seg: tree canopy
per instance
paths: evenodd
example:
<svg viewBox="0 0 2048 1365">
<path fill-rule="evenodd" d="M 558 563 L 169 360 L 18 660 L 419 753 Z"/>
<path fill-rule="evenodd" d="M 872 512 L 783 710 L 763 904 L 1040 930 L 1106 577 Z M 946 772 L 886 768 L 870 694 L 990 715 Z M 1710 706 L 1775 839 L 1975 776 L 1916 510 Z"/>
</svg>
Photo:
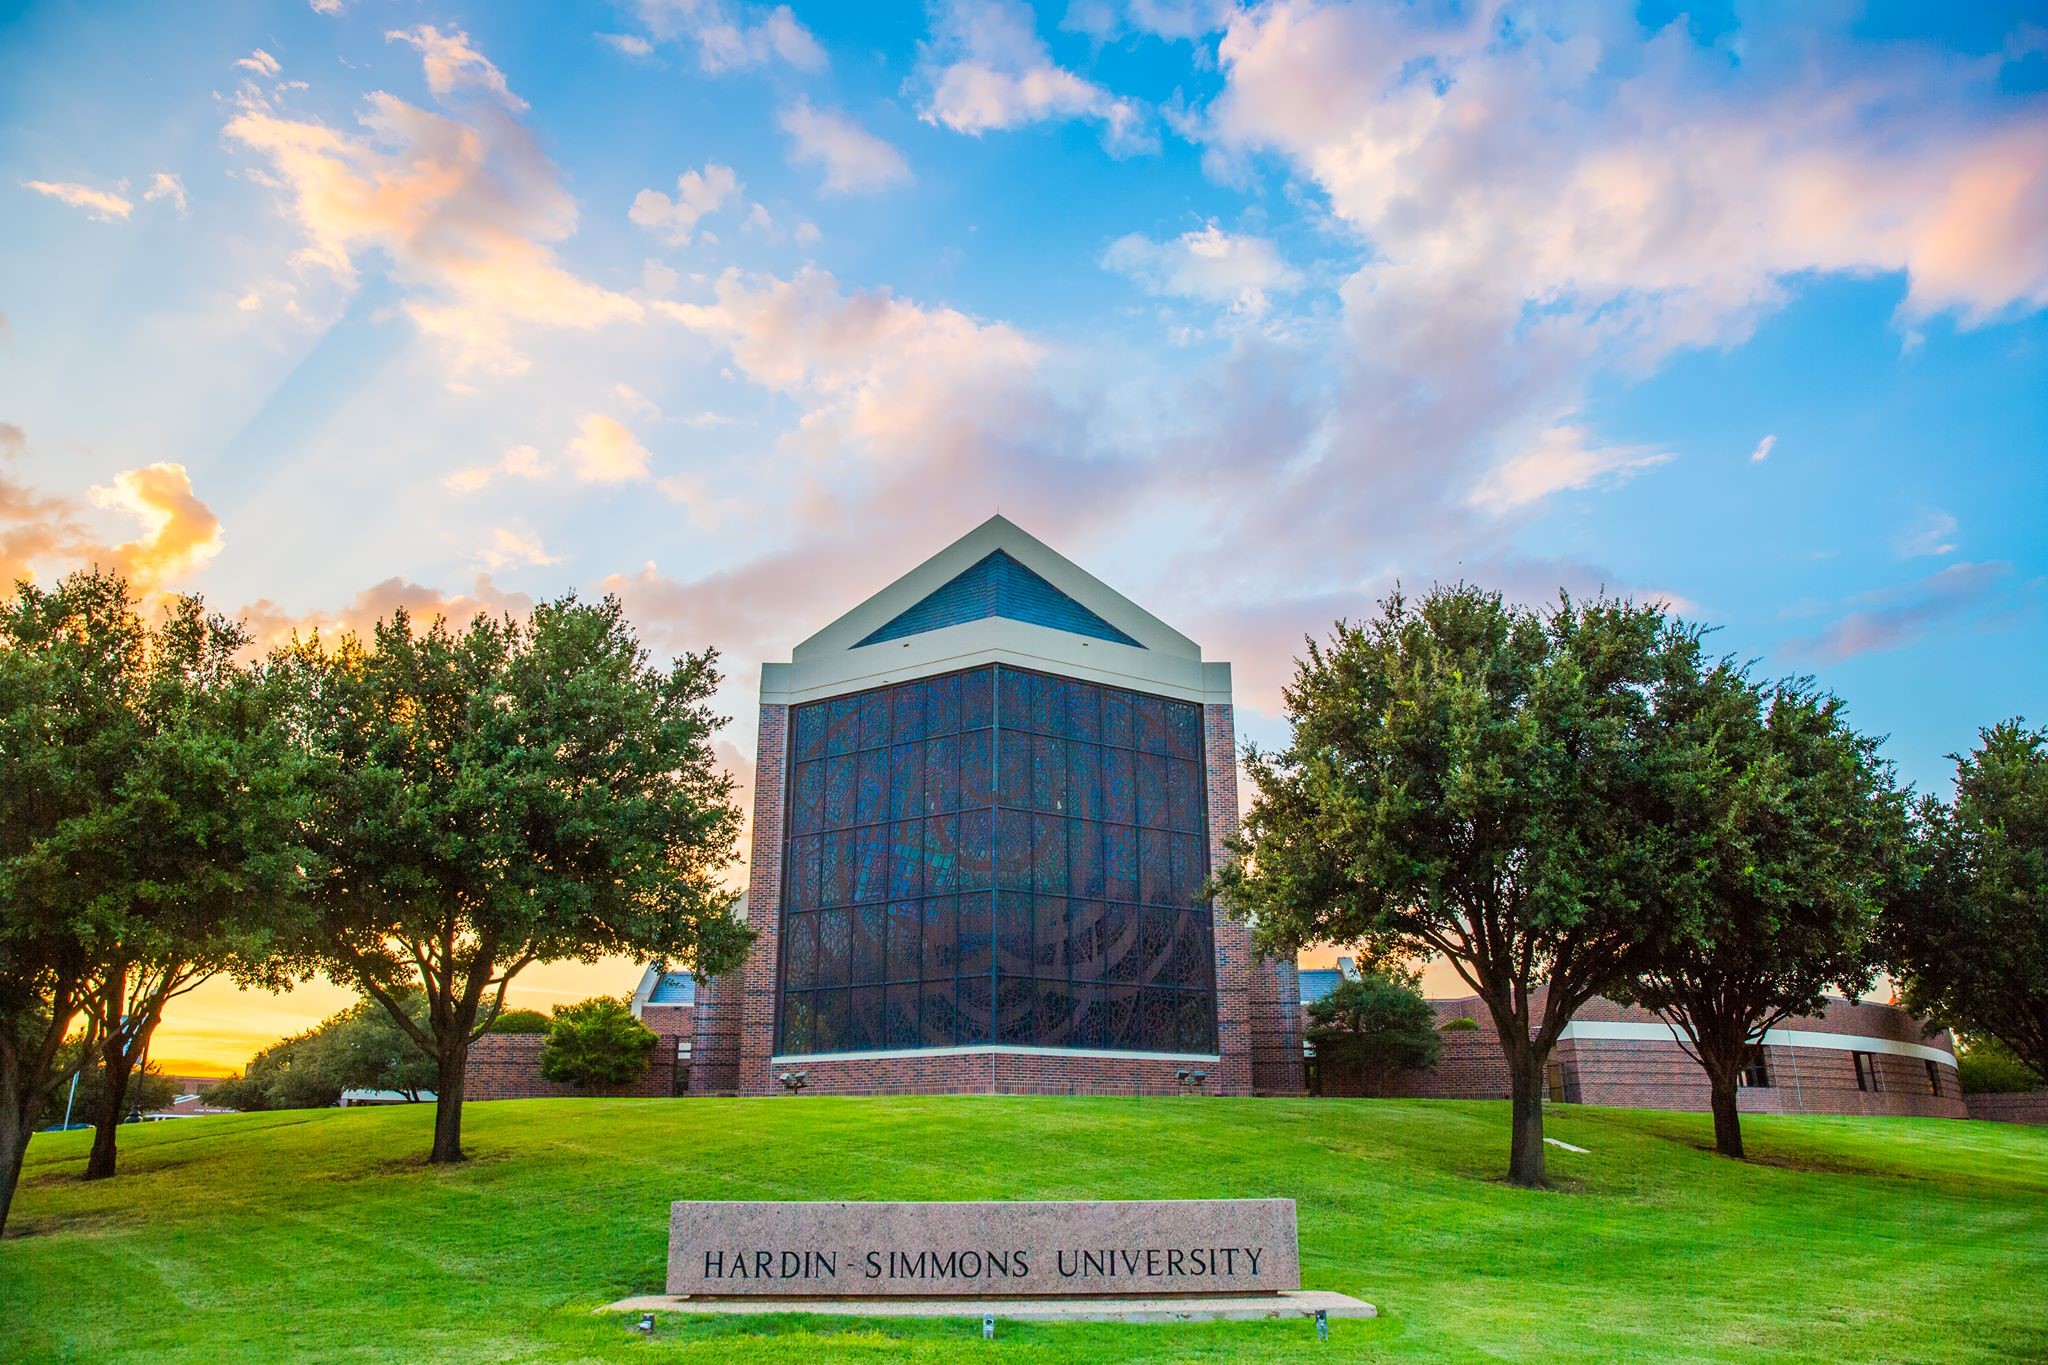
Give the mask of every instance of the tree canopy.
<svg viewBox="0 0 2048 1365">
<path fill-rule="evenodd" d="M 1215 889 L 1251 925 L 1261 950 L 1278 956 L 1318 942 L 1357 946 L 1374 961 L 1444 957 L 1487 1005 L 1506 1052 L 1515 1103 L 1510 1179 L 1541 1185 L 1544 1065 L 1561 1031 L 1586 999 L 1632 974 L 1667 927 L 1657 897 L 1682 857 L 1652 817 L 1667 758 L 1658 713 L 1668 678 L 1699 669 L 1699 634 L 1653 607 L 1602 599 L 1538 611 L 1507 605 L 1498 594 L 1463 585 L 1435 589 L 1415 603 L 1396 593 L 1367 624 L 1338 623 L 1328 643 L 1312 641 L 1284 695 L 1294 737 L 1279 754 L 1246 753 L 1254 797 Z"/>
<path fill-rule="evenodd" d="M 271 978 L 271 932 L 297 887 L 304 851 L 297 838 L 304 809 L 297 751 L 278 727 L 274 696 L 236 659 L 247 638 L 239 627 L 183 596 L 147 613 L 118 574 L 74 573 L 47 590 L 23 581 L 0 608 L 0 1131 L 6 1163 L 3 1221 L 28 1128 L 65 1072 L 59 1064 L 61 1042 L 81 1013 L 108 1077 L 87 1177 L 112 1175 L 127 1081 L 170 999 L 223 968 L 249 981 Z"/>
<path fill-rule="evenodd" d="M 666 669 L 652 666 L 613 598 L 587 605 L 569 597 L 537 607 L 529 619 L 478 617 L 459 631 L 438 620 L 421 629 L 403 610 L 379 624 L 369 641 L 346 635 L 334 649 L 304 640 L 273 658 L 272 669 L 294 677 L 300 724 L 319 763 L 310 912 L 294 956 L 302 971 L 322 971 L 379 1002 L 437 1063 L 434 1161 L 460 1161 L 460 1113 L 467 1048 L 495 1019 L 510 981 L 531 962 L 620 955 L 681 960 L 709 973 L 727 970 L 741 959 L 751 934 L 731 912 L 736 896 L 720 882 L 740 821 L 710 744 L 719 720 L 706 705 L 719 681 L 712 652 L 682 656 Z M 406 986 L 423 991 L 426 1017 L 416 1022 L 399 1002 Z"/>
<path fill-rule="evenodd" d="M 318 1027 L 262 1050 L 251 1059 L 240 1077 L 223 1081 L 207 1092 L 209 1104 L 251 1111 L 328 1107 L 338 1102 L 344 1091 L 355 1089 L 395 1091 L 415 1100 L 433 1087 L 436 1061 L 375 1002 L 364 1000 L 324 1020 Z M 417 990 L 403 990 L 397 998 L 415 1021 L 425 1018 L 425 1000 Z"/>
<path fill-rule="evenodd" d="M 1660 821 L 1687 853 L 1686 866 L 1662 891 L 1671 928 L 1641 972 L 1616 993 L 1665 1017 L 1708 1076 L 1718 1151 L 1743 1156 L 1737 1096 L 1740 1077 L 1763 1033 L 1788 1016 L 1815 1013 L 1830 988 L 1855 997 L 1870 987 L 1876 970 L 1875 930 L 1882 905 L 1905 871 L 1906 799 L 1878 754 L 1878 741 L 1847 726 L 1840 701 L 1796 680 L 1759 686 L 1727 660 L 1708 670 L 1670 677 L 1659 716 L 1673 734 L 1673 766 L 1662 786 Z"/>
<path fill-rule="evenodd" d="M 1954 803 L 1925 798 L 1915 812 L 1919 875 L 1893 899 L 1884 920 L 1885 957 L 1908 1007 L 1962 1031 L 1997 1039 L 2038 1075 L 2048 1075 L 2048 732 L 2014 719 L 1987 728 L 1973 753 L 1958 757 Z"/>
</svg>

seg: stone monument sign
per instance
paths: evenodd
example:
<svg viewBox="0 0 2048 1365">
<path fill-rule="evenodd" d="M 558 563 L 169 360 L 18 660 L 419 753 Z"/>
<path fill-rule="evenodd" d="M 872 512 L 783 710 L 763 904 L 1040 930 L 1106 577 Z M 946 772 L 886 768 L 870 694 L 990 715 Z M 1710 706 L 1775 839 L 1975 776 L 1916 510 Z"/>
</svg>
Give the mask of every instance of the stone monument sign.
<svg viewBox="0 0 2048 1365">
<path fill-rule="evenodd" d="M 891 1298 L 1271 1294 L 1300 1289 L 1295 1203 L 1289 1199 L 1229 1200 L 906 1202 L 769 1202 L 679 1201 L 672 1205 L 667 1291 L 674 1296 L 851 1297 Z"/>
</svg>

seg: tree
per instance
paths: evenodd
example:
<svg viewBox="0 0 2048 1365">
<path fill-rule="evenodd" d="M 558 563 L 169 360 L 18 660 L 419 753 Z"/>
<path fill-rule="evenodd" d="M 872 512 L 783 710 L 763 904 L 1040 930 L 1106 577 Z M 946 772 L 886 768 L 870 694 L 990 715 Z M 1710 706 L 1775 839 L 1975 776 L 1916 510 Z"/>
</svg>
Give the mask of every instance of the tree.
<svg viewBox="0 0 2048 1365">
<path fill-rule="evenodd" d="M 376 1002 L 365 1000 L 335 1014 L 310 1031 L 281 1041 L 254 1055 L 240 1077 L 222 1082 L 208 1092 L 210 1103 L 248 1111 L 330 1107 L 349 1089 L 394 1090 L 416 1101 L 432 1087 L 436 1062 Z M 416 989 L 396 993 L 416 1025 L 426 1020 L 425 999 Z"/>
<path fill-rule="evenodd" d="M 616 1088 L 631 1083 L 645 1073 L 651 1053 L 660 1037 L 632 1015 L 630 1003 L 619 997 L 598 997 L 554 1009 L 538 1064 L 543 1078 L 592 1091 Z"/>
<path fill-rule="evenodd" d="M 1293 742 L 1277 756 L 1246 751 L 1255 798 L 1213 887 L 1233 912 L 1249 920 L 1261 952 L 1280 956 L 1317 942 L 1357 946 L 1378 961 L 1444 957 L 1488 1007 L 1509 1065 L 1512 1101 L 1511 1181 L 1543 1184 L 1542 1107 L 1547 1059 L 1560 1033 L 1584 1001 L 1632 973 L 1663 928 L 1650 895 L 1671 870 L 1670 849 L 1646 815 L 1658 765 L 1656 706 L 1664 676 L 1698 658 L 1698 632 L 1667 620 L 1659 609 L 1614 601 L 1562 602 L 1546 614 L 1505 605 L 1499 595 L 1463 585 L 1433 590 L 1416 605 L 1396 593 L 1367 625 L 1339 622 L 1327 646 L 1312 640 L 1285 695 Z"/>
<path fill-rule="evenodd" d="M 1997 1039 L 2038 1075 L 2048 1076 L 2048 733 L 2013 718 L 1982 731 L 1980 746 L 1968 756 L 1958 756 L 1954 804 L 1925 799 L 1915 813 L 1918 876 L 1895 897 L 1884 919 L 1885 956 L 1907 1007 L 1952 1028 Z"/>
<path fill-rule="evenodd" d="M 1376 971 L 1341 981 L 1329 994 L 1309 1004 L 1307 1036 L 1324 1066 L 1334 1062 L 1357 1070 L 1365 1095 L 1385 1095 L 1394 1077 L 1403 1071 L 1427 1068 L 1435 1063 L 1442 1047 L 1434 1011 L 1418 990 L 1419 974 Z"/>
<path fill-rule="evenodd" d="M 113 1176 L 130 1073 L 142 1058 L 169 1002 L 222 970 L 245 981 L 270 979 L 272 932 L 299 881 L 305 851 L 299 840 L 302 764 L 278 723 L 277 692 L 236 661 L 250 640 L 241 626 L 206 611 L 196 596 L 171 600 L 157 625 L 144 629 L 125 678 L 132 747 L 116 780 L 93 806 L 45 840 L 45 855 L 104 889 L 96 981 L 84 1000 L 108 1079 L 100 1097 L 86 1179 Z"/>
<path fill-rule="evenodd" d="M 535 1009 L 511 1009 L 501 1011 L 488 1031 L 497 1034 L 530 1035 L 548 1032 L 549 1016 Z"/>
<path fill-rule="evenodd" d="M 29 1131 L 66 1071 L 59 1061 L 63 1041 L 80 1014 L 107 1075 L 87 1177 L 112 1175 L 127 1083 L 169 998 L 222 966 L 254 980 L 263 974 L 265 933 L 297 875 L 292 751 L 272 727 L 262 694 L 232 658 L 245 637 L 194 598 L 174 598 L 150 626 L 119 575 L 95 571 L 69 575 L 47 592 L 23 581 L 0 607 L 0 1142 L 5 1168 L 0 1224 L 4 1223 Z"/>
<path fill-rule="evenodd" d="M 717 769 L 710 738 L 721 721 L 705 705 L 719 681 L 713 652 L 683 656 L 666 670 L 652 667 L 613 598 L 592 606 L 569 598 L 538 607 L 527 621 L 479 617 L 458 633 L 439 620 L 421 631 L 403 610 L 378 625 L 369 643 L 348 635 L 330 652 L 316 637 L 275 655 L 272 667 L 295 676 L 301 726 L 321 764 L 310 907 L 295 959 L 302 971 L 320 970 L 378 1002 L 436 1063 L 433 1162 L 458 1162 L 465 1062 L 471 1043 L 493 1024 L 509 984 L 530 963 L 616 954 L 683 959 L 712 974 L 737 966 L 752 935 L 731 913 L 736 896 L 719 881 L 740 825 L 729 778 Z M 416 1023 L 401 1002 L 407 986 L 424 992 L 426 1018 Z"/>
<path fill-rule="evenodd" d="M 1815 1013 L 1830 987 L 1854 997 L 1868 989 L 1876 972 L 1875 928 L 1881 908 L 1903 872 L 1907 804 L 1874 740 L 1847 726 L 1840 701 L 1798 680 L 1760 687 L 1727 660 L 1710 670 L 1668 679 L 1660 719 L 1677 733 L 1659 819 L 1684 852 L 1684 871 L 1664 887 L 1665 912 L 1674 930 L 1639 975 L 1616 992 L 1669 1021 L 1682 1046 L 1708 1074 L 1717 1152 L 1737 1159 L 1744 1155 L 1738 1107 L 1739 1079 L 1765 1032 L 1788 1016 Z"/>
<path fill-rule="evenodd" d="M 1966 1094 L 2025 1092 L 2041 1088 L 2045 1078 L 2029 1068 L 2007 1047 L 1996 1038 L 1958 1035 L 1958 1070 L 1961 1089 Z"/>
</svg>

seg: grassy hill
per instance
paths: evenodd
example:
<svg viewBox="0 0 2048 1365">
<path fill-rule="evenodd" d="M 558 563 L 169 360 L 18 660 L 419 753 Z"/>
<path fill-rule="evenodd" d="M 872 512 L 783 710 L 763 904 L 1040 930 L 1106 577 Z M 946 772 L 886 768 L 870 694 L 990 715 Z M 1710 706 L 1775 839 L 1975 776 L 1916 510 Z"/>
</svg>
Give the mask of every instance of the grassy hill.
<svg viewBox="0 0 2048 1365">
<path fill-rule="evenodd" d="M 2048 1358 L 2048 1131 L 1965 1122 L 1799 1118 L 1746 1120 L 1755 1162 L 1714 1158 L 1704 1117 L 1558 1107 L 1549 1131 L 1589 1153 L 1550 1152 L 1557 1192 L 1526 1192 L 1498 1182 L 1507 1147 L 1506 1105 L 1482 1103 L 972 1098 L 849 1101 L 807 1098 L 763 1101 L 542 1101 L 472 1105 L 466 1120 L 474 1161 L 453 1171 L 425 1167 L 431 1111 L 415 1107 L 188 1120 L 124 1132 L 122 1177 L 91 1186 L 79 1180 L 90 1133 L 37 1137 L 0 1265 L 0 1359 L 630 1359 L 1228 1360 L 1297 1358 L 1315 1347 L 1306 1323 L 1011 1326 L 985 1347 L 974 1322 L 882 1324 L 827 1319 L 673 1320 L 649 1343 L 594 1305 L 662 1285 L 667 1201 L 677 1198 L 1295 1197 L 1306 1287 L 1348 1291 L 1381 1307 L 1378 1322 L 1334 1322 L 1326 1359 L 1453 1359 L 1942 1360 Z"/>
</svg>

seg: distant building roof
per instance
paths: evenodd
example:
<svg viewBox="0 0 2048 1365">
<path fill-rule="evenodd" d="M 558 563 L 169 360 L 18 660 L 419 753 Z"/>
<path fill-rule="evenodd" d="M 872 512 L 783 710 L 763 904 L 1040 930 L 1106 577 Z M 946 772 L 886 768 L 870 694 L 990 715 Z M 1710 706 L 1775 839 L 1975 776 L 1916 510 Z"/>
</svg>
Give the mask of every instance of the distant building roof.
<svg viewBox="0 0 2048 1365">
<path fill-rule="evenodd" d="M 646 1003 L 657 1005 L 694 1005 L 696 993 L 696 982 L 694 976 L 687 972 L 670 972 L 662 975 L 655 984 Z"/>
<path fill-rule="evenodd" d="M 1301 1004 L 1305 1006 L 1329 995 L 1343 979 L 1357 979 L 1359 974 L 1354 957 L 1338 957 L 1336 968 L 1310 969 L 1298 970 Z"/>
<path fill-rule="evenodd" d="M 1322 999 L 1331 993 L 1344 978 L 1344 974 L 1338 969 L 1307 969 L 1299 971 L 1301 1004 L 1306 1005 Z"/>
</svg>

